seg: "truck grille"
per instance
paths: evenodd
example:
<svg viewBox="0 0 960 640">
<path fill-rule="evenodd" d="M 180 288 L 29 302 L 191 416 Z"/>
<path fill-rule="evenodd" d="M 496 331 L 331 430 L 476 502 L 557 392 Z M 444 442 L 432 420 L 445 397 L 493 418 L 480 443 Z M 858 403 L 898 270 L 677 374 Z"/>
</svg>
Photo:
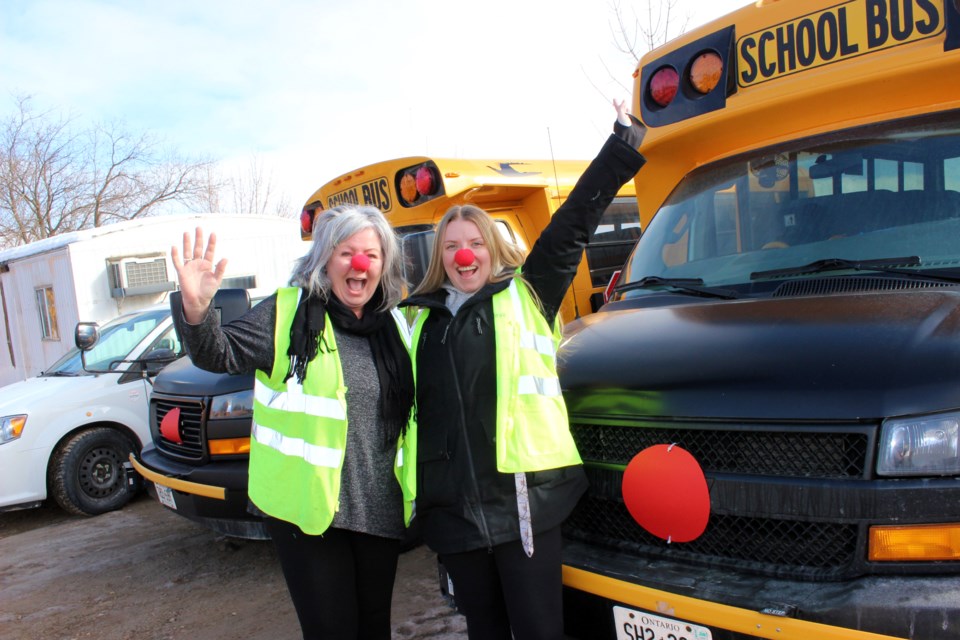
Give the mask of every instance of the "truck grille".
<svg viewBox="0 0 960 640">
<path fill-rule="evenodd" d="M 586 461 L 625 465 L 640 451 L 652 445 L 676 443 L 694 456 L 706 472 L 739 473 L 787 477 L 853 479 L 862 478 L 866 467 L 868 435 L 860 429 L 847 431 L 801 430 L 795 428 L 735 430 L 692 428 L 688 429 L 600 425 L 577 423 L 571 427 L 581 456 Z"/>
<path fill-rule="evenodd" d="M 183 460 L 200 461 L 204 456 L 203 425 L 204 406 L 202 402 L 182 399 L 169 399 L 156 396 L 152 397 L 150 407 L 153 414 L 151 422 L 157 430 L 154 439 L 155 445 L 160 449 L 171 454 L 175 457 Z M 178 407 L 180 411 L 180 427 L 179 432 L 183 443 L 177 443 L 163 437 L 159 432 L 159 425 L 168 412 Z"/>
<path fill-rule="evenodd" d="M 854 563 L 858 540 L 858 529 L 856 525 L 785 520 L 712 514 L 703 535 L 691 542 L 670 544 L 646 531 L 635 522 L 622 501 L 597 497 L 592 489 L 564 524 L 564 533 L 568 538 L 637 556 L 651 556 L 707 566 L 744 570 L 776 577 L 789 577 L 806 580 L 838 580 L 847 577 Z M 617 485 L 622 481 L 622 473 L 586 468 L 591 487 L 603 482 L 597 475 L 614 474 Z"/>
<path fill-rule="evenodd" d="M 712 473 L 759 475 L 823 480 L 863 478 L 867 467 L 867 451 L 871 440 L 867 426 L 832 430 L 778 426 L 737 430 L 733 427 L 705 429 L 702 424 L 690 429 L 605 425 L 573 423 L 572 431 L 584 462 L 591 488 L 564 525 L 564 534 L 567 538 L 637 556 L 662 558 L 710 567 L 728 568 L 771 576 L 807 580 L 840 580 L 862 572 L 859 561 L 860 528 L 857 524 L 768 518 L 758 514 L 743 516 L 712 512 L 705 533 L 692 542 L 670 544 L 639 527 L 625 507 L 621 492 L 623 471 L 590 465 L 596 463 L 626 466 L 637 452 L 655 444 L 678 443 L 698 460 L 708 477 Z"/>
</svg>

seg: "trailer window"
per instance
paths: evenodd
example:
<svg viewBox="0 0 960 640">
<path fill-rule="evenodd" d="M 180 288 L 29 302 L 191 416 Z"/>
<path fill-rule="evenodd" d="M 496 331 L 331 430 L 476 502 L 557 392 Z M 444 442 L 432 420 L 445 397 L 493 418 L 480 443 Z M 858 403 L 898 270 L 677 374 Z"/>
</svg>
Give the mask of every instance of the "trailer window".
<svg viewBox="0 0 960 640">
<path fill-rule="evenodd" d="M 35 294 L 41 330 L 41 336 L 43 340 L 55 340 L 59 341 L 60 337 L 57 322 L 55 298 L 52 286 L 48 287 L 42 287 L 35 289 Z"/>
</svg>

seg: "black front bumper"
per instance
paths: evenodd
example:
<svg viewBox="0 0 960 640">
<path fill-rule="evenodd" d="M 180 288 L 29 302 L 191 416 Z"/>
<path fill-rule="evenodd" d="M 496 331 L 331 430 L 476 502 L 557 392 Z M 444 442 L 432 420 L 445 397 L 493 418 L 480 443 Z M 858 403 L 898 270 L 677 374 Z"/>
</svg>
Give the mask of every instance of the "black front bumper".
<svg viewBox="0 0 960 640">
<path fill-rule="evenodd" d="M 615 638 L 611 608 L 614 603 L 655 613 L 669 610 L 668 616 L 709 627 L 715 640 L 735 640 L 772 636 L 748 633 L 750 628 L 779 629 L 776 636 L 785 640 L 808 640 L 819 636 L 816 628 L 823 624 L 835 632 L 830 637 L 854 639 L 884 637 L 941 640 L 960 637 L 960 577 L 956 574 L 871 576 L 836 582 L 808 582 L 749 575 L 732 571 L 690 566 L 664 560 L 647 560 L 566 540 L 564 547 L 565 616 L 568 633 L 577 637 Z M 730 619 L 752 620 L 731 632 Z"/>
<path fill-rule="evenodd" d="M 247 492 L 248 464 L 246 460 L 222 461 L 199 466 L 193 466 L 178 462 L 162 455 L 155 447 L 143 451 L 135 462 L 139 472 L 145 477 L 149 494 L 163 503 L 159 496 L 161 491 L 172 497 L 175 508 L 168 504 L 163 505 L 177 513 L 225 535 L 250 539 L 269 539 L 262 518 L 248 510 L 249 504 Z"/>
</svg>

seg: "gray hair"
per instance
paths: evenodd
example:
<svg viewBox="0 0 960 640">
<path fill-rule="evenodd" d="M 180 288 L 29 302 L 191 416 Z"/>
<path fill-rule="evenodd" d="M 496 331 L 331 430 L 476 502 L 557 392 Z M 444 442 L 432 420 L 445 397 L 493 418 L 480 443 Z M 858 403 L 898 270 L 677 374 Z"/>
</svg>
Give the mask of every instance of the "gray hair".
<svg viewBox="0 0 960 640">
<path fill-rule="evenodd" d="M 396 306 L 404 296 L 404 282 L 400 244 L 397 236 L 381 211 L 373 206 L 339 206 L 321 213 L 314 222 L 312 244 L 309 252 L 297 260 L 289 281 L 290 285 L 304 288 L 311 294 L 327 299 L 331 288 L 331 282 L 326 272 L 326 266 L 337 246 L 355 234 L 369 228 L 373 228 L 381 243 L 383 268 L 380 283 L 383 294 L 383 303 L 380 309 L 387 310 Z"/>
</svg>

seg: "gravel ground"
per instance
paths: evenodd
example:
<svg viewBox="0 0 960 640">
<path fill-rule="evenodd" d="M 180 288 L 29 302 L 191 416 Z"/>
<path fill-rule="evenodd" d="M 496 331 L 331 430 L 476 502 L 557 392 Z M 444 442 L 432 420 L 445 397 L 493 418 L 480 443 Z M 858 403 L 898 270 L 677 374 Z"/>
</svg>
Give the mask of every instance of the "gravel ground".
<svg viewBox="0 0 960 640">
<path fill-rule="evenodd" d="M 144 494 L 122 510 L 91 518 L 70 517 L 53 506 L 0 514 L 0 637 L 4 640 L 78 640 L 84 638 L 111 640 L 221 640 L 232 638 L 275 640 L 299 638 L 299 628 L 271 543 L 225 538 L 169 511 Z M 434 554 L 422 545 L 401 556 L 393 603 L 393 640 L 408 639 L 465 640 L 465 622 L 439 593 Z"/>
</svg>

